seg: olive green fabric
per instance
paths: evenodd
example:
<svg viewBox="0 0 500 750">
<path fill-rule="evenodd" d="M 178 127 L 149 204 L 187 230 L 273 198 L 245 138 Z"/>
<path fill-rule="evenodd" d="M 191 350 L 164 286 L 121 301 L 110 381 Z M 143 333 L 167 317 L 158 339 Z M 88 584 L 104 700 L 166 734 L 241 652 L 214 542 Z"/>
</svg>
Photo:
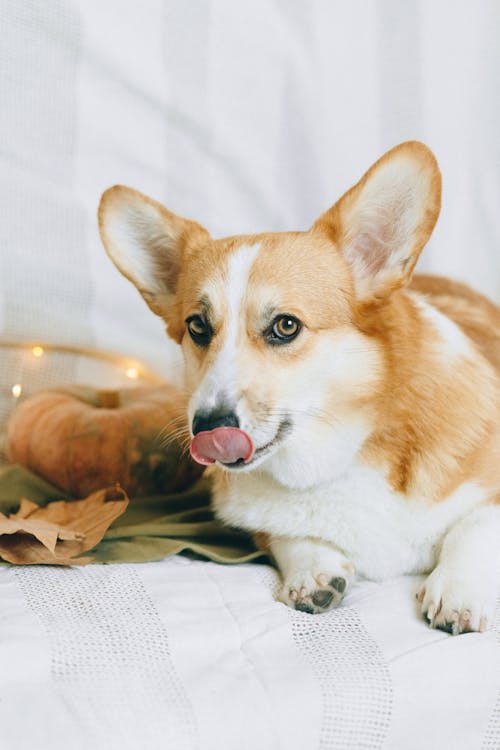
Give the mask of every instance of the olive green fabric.
<svg viewBox="0 0 500 750">
<path fill-rule="evenodd" d="M 210 509 L 210 482 L 203 478 L 187 490 L 174 494 L 131 499 L 126 512 L 113 522 L 100 543 L 88 553 L 94 563 L 122 563 L 154 561 L 178 553 L 190 554 L 221 563 L 239 563 L 265 558 L 265 554 L 256 549 L 250 536 L 239 531 L 224 526 L 215 519 Z M 64 493 L 24 468 L 16 465 L 0 468 L 0 511 L 5 514 L 15 512 L 23 496 L 42 506 L 54 500 L 69 499 Z"/>
</svg>

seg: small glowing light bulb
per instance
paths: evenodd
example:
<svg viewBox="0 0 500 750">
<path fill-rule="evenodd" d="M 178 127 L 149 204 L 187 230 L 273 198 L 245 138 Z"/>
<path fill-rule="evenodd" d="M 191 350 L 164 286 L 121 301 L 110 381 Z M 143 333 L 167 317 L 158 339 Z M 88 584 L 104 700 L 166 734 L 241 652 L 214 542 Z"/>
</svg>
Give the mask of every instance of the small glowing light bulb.
<svg viewBox="0 0 500 750">
<path fill-rule="evenodd" d="M 15 398 L 19 398 L 22 392 L 22 388 L 21 384 L 15 384 L 12 388 L 12 393 Z"/>
<path fill-rule="evenodd" d="M 130 367 L 126 369 L 125 373 L 128 378 L 133 379 L 137 379 L 139 375 L 138 369 L 135 367 Z"/>
<path fill-rule="evenodd" d="M 44 351 L 43 347 L 37 345 L 32 348 L 32 353 L 35 357 L 39 358 L 43 356 L 44 355 Z"/>
</svg>

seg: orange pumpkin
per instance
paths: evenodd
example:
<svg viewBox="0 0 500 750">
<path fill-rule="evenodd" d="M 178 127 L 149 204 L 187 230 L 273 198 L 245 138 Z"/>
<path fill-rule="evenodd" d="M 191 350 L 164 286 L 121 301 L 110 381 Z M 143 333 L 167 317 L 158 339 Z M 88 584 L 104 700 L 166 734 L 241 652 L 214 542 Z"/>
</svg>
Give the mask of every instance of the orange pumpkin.
<svg viewBox="0 0 500 750">
<path fill-rule="evenodd" d="M 132 496 L 174 492 L 185 488 L 200 475 L 201 469 L 183 449 L 182 438 L 178 438 L 179 429 L 187 423 L 182 419 L 186 409 L 181 395 L 175 387 L 166 385 L 155 387 L 131 388 L 113 391 L 100 391 L 78 386 L 72 388 L 40 392 L 17 406 L 9 422 L 7 440 L 8 457 L 11 462 L 20 463 L 74 497 L 85 497 L 96 490 L 118 482 Z M 183 437 L 187 438 L 187 428 Z"/>
</svg>

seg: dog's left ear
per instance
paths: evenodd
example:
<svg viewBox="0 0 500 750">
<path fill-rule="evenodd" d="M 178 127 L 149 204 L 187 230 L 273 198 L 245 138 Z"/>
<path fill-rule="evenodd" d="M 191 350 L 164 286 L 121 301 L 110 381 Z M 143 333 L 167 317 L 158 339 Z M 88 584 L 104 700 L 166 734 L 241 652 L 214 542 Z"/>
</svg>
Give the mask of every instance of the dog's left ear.
<svg viewBox="0 0 500 750">
<path fill-rule="evenodd" d="M 362 302 L 383 298 L 395 289 L 405 285 L 409 280 L 420 253 L 430 236 L 439 214 L 441 191 L 441 175 L 434 155 L 423 143 L 413 141 L 400 144 L 388 152 L 372 166 L 359 182 L 352 188 L 330 209 L 319 218 L 311 230 L 327 234 L 341 251 L 352 269 L 357 299 Z"/>
</svg>

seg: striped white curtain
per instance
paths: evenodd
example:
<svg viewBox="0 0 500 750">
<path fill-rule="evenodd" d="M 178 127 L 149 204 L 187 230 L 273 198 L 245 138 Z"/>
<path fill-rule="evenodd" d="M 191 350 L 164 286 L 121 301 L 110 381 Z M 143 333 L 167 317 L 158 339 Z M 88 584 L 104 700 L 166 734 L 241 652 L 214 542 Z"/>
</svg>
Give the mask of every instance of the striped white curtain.
<svg viewBox="0 0 500 750">
<path fill-rule="evenodd" d="M 498 300 L 500 295 L 500 4 L 494 0 L 307 0 L 143 0 L 0 0 L 0 191 L 0 415 L 4 419 L 13 406 L 12 385 L 22 380 L 23 394 L 57 381 L 87 380 L 108 385 L 123 381 L 125 361 L 112 364 L 66 351 L 34 361 L 30 353 L 4 344 L 41 342 L 110 351 L 143 363 L 162 376 L 178 377 L 180 356 L 131 286 L 120 277 L 105 255 L 97 234 L 95 212 L 101 191 L 116 181 L 132 185 L 165 202 L 173 210 L 202 222 L 214 234 L 307 228 L 385 150 L 404 139 L 422 139 L 434 149 L 445 175 L 442 216 L 426 251 L 420 268 L 466 280 Z"/>
</svg>

